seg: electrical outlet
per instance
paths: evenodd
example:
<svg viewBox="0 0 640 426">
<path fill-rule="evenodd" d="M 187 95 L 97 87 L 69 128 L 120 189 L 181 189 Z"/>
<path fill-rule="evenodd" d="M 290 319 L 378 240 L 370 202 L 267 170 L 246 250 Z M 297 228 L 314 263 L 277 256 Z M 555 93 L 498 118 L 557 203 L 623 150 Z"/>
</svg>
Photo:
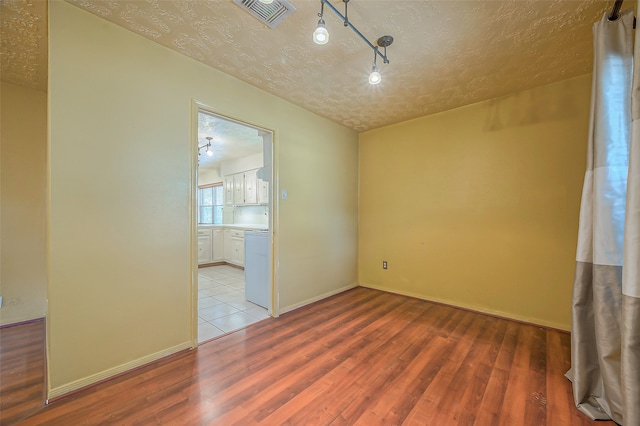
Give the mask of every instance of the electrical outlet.
<svg viewBox="0 0 640 426">
<path fill-rule="evenodd" d="M 382 264 L 383 269 L 388 269 L 388 266 L 387 261 L 383 261 Z"/>
</svg>

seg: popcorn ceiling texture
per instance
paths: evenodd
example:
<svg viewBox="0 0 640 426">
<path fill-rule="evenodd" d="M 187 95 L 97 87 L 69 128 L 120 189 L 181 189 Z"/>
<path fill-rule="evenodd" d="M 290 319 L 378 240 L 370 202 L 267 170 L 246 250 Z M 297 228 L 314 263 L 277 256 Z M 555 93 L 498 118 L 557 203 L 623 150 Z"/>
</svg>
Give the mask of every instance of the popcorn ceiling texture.
<svg viewBox="0 0 640 426">
<path fill-rule="evenodd" d="M 39 90 L 46 91 L 47 85 L 47 2 L 43 0 L 0 0 L 0 75 L 3 81 Z"/>
<path fill-rule="evenodd" d="M 378 63 L 384 81 L 372 87 L 367 81 L 373 60 L 373 52 L 329 10 L 325 10 L 325 20 L 331 39 L 327 45 L 317 46 L 310 39 L 318 19 L 320 1 L 292 0 L 298 10 L 273 31 L 228 0 L 67 0 L 76 6 L 334 121 L 358 131 L 363 131 L 490 99 L 590 72 L 592 61 L 592 25 L 611 9 L 613 1 L 592 0 L 418 1 L 388 1 L 354 0 L 349 3 L 349 19 L 373 43 L 379 36 L 390 34 L 396 39 L 387 51 L 391 64 Z M 29 57 L 8 57 L 19 62 L 14 68 L 30 70 L 36 67 Z M 47 25 L 42 19 L 32 23 L 28 12 L 23 20 L 39 28 Z M 37 0 L 1 0 L 25 6 Z M 38 44 L 39 36 L 28 36 L 26 45 Z M 343 11 L 343 2 L 334 0 L 333 5 Z M 635 1 L 624 2 L 624 9 L 635 6 Z"/>
</svg>

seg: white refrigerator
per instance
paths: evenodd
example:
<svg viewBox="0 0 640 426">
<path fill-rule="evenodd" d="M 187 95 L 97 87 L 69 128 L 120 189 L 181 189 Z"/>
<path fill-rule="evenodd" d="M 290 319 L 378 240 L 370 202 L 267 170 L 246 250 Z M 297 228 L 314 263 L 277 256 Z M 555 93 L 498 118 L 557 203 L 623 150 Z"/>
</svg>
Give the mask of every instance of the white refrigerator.
<svg viewBox="0 0 640 426">
<path fill-rule="evenodd" d="M 270 240 L 268 231 L 245 231 L 245 236 L 244 240 L 245 244 L 245 296 L 247 301 L 254 303 L 265 308 L 270 309 L 270 292 L 271 288 L 270 283 Z"/>
</svg>

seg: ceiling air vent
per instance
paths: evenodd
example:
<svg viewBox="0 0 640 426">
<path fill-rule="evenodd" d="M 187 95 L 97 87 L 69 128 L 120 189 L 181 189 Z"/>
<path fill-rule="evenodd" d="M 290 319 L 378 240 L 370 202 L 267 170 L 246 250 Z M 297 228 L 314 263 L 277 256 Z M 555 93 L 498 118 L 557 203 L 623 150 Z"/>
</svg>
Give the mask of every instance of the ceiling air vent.
<svg viewBox="0 0 640 426">
<path fill-rule="evenodd" d="M 297 10 L 292 4 L 285 0 L 273 0 L 271 3 L 267 4 L 259 0 L 233 0 L 235 4 L 255 17 L 263 23 L 272 29 L 279 25 L 283 20 Z"/>
</svg>

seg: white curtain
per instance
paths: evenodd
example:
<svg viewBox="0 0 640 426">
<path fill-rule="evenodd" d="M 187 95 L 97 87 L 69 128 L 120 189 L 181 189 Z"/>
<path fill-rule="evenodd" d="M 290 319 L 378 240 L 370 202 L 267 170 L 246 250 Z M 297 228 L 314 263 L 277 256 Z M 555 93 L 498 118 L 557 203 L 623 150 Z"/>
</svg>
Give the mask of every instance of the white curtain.
<svg viewBox="0 0 640 426">
<path fill-rule="evenodd" d="M 578 408 L 593 419 L 611 419 L 618 423 L 633 426 L 640 425 L 640 147 L 640 71 L 633 61 L 633 10 L 625 11 L 616 21 L 608 21 L 606 15 L 594 25 L 594 62 L 588 158 L 582 197 L 573 297 L 572 352 L 572 368 L 566 375 L 573 383 L 574 399 Z M 640 58 L 640 37 L 636 36 L 636 58 Z"/>
</svg>

